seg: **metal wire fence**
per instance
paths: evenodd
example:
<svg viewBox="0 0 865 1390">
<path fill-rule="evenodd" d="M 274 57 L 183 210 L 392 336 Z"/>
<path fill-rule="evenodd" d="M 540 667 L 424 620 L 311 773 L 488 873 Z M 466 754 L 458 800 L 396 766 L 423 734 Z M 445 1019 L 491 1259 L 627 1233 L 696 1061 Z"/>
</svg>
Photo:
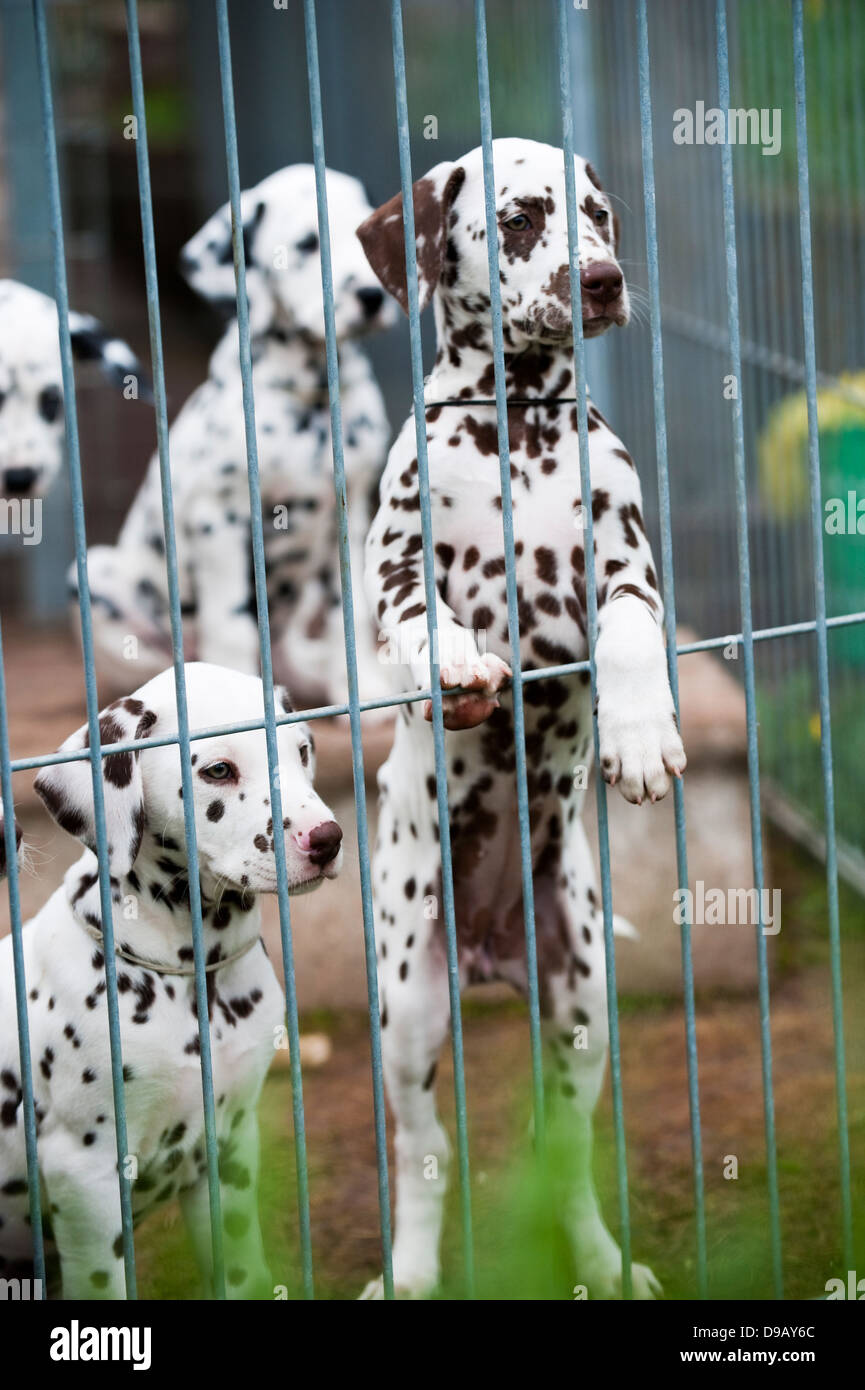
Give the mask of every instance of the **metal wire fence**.
<svg viewBox="0 0 865 1390">
<path fill-rule="evenodd" d="M 190 751 L 198 738 L 262 727 L 266 733 L 274 824 L 281 816 L 276 727 L 299 720 L 347 714 L 350 724 L 369 1011 L 384 1297 L 393 1298 L 389 1188 L 361 711 L 431 698 L 450 993 L 464 1288 L 470 1298 L 475 1290 L 470 1167 L 444 733 L 435 633 L 435 584 L 401 0 L 390 0 L 398 152 L 403 198 L 414 407 L 431 685 L 384 700 L 362 701 L 358 690 L 315 0 L 302 0 L 318 207 L 348 702 L 291 714 L 276 713 L 272 670 L 227 0 L 213 0 L 231 210 L 264 719 L 228 728 L 190 729 L 185 684 L 158 285 L 137 0 L 125 0 L 179 733 L 111 746 L 112 753 L 174 742 L 181 754 L 215 1291 L 226 1296 L 215 1112 Z M 841 1186 L 841 1233 L 847 1267 L 852 1267 L 852 1218 L 842 1003 L 828 633 L 865 623 L 865 611 L 827 615 L 811 231 L 804 0 L 791 0 L 782 37 L 792 56 L 799 242 L 802 367 L 791 371 L 805 385 L 813 616 L 754 629 L 747 478 L 745 364 L 751 348 L 741 333 L 737 211 L 729 145 L 722 149 L 716 197 L 722 212 L 726 324 L 712 351 L 722 354 L 741 389 L 730 403 L 731 451 L 725 457 L 735 495 L 736 630 L 676 646 L 675 541 L 677 511 L 672 502 L 661 289 L 665 239 L 659 234 L 649 41 L 654 37 L 647 0 L 636 0 L 633 57 L 645 220 L 657 494 L 670 681 L 678 709 L 677 658 L 737 642 L 743 651 L 754 885 L 763 889 L 758 690 L 755 656 L 758 646 L 796 635 L 813 643 L 818 696 Z M 78 758 L 91 764 L 96 823 L 126 1296 L 137 1296 L 125 1101 L 81 467 L 45 0 L 33 0 L 80 604 L 89 746 L 81 752 L 11 760 L 0 634 L 0 772 L 7 806 L 13 803 L 12 774 Z M 535 1130 L 538 1164 L 545 1163 L 545 1105 L 522 692 L 527 681 L 588 671 L 596 700 L 595 654 L 598 591 L 592 564 L 587 566 L 588 660 L 543 670 L 521 671 L 491 124 L 485 0 L 474 0 L 479 122 L 484 165 Z M 606 783 L 596 779 L 619 1219 L 625 1298 L 631 1296 L 629 1179 L 616 984 Z M 37 1276 L 45 1289 L 45 1252 L 14 821 L 5 818 L 30 1213 Z M 315 1296 L 296 986 L 284 844 L 274 837 L 290 1045 L 300 1256 L 305 1297 Z M 693 1172 L 696 1294 L 709 1291 L 694 983 L 689 921 L 680 927 Z M 774 1117 L 769 979 L 762 914 L 756 926 L 769 1225 L 775 1297 L 784 1295 Z M 554 0 L 570 263 L 578 265 L 571 47 L 581 42 L 577 7 Z M 577 277 L 571 277 L 581 488 L 591 494 L 583 337 Z M 730 107 L 730 61 L 725 0 L 716 0 L 713 44 L 719 105 Z M 688 888 L 685 788 L 675 783 L 676 882 Z M 591 508 L 586 510 L 586 554 L 593 554 Z"/>
</svg>

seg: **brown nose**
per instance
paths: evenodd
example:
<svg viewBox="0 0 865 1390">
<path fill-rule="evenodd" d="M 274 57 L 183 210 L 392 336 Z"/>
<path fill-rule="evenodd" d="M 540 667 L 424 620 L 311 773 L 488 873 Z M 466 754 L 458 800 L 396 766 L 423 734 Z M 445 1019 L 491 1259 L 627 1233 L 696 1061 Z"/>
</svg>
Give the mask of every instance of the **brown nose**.
<svg viewBox="0 0 865 1390">
<path fill-rule="evenodd" d="M 336 822 L 332 820 L 323 823 L 313 829 L 309 835 L 309 846 L 308 857 L 316 865 L 322 867 L 330 863 L 338 854 L 342 838 L 342 830 Z"/>
<path fill-rule="evenodd" d="M 600 304 L 605 305 L 620 297 L 623 286 L 623 276 L 617 265 L 607 262 L 598 262 L 580 271 L 580 282 L 583 293 Z"/>
</svg>

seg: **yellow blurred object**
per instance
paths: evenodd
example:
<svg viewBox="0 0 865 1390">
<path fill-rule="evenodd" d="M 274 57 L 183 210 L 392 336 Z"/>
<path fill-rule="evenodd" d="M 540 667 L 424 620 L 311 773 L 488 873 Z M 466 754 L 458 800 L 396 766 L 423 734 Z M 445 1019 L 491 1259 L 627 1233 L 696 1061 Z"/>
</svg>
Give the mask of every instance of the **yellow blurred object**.
<svg viewBox="0 0 865 1390">
<path fill-rule="evenodd" d="M 821 721 L 819 713 L 816 712 L 810 717 L 808 725 L 810 735 L 815 741 L 819 741 L 821 736 Z"/>
<path fill-rule="evenodd" d="M 309 1033 L 300 1035 L 300 1056 L 302 1068 L 316 1068 L 324 1065 L 329 1061 L 332 1054 L 332 1042 L 329 1036 L 323 1033 Z M 281 1047 L 276 1049 L 274 1063 L 275 1067 L 288 1067 L 290 1063 L 290 1052 L 288 1047 Z"/>
<path fill-rule="evenodd" d="M 758 446 L 759 476 L 761 490 L 777 519 L 788 520 L 804 513 L 809 501 L 807 399 L 803 391 L 783 399 L 770 413 Z M 818 425 L 821 433 L 841 430 L 847 427 L 865 425 L 865 402 L 861 406 L 828 386 L 817 393 Z M 839 379 L 842 383 L 865 396 L 865 372 L 843 373 Z"/>
</svg>

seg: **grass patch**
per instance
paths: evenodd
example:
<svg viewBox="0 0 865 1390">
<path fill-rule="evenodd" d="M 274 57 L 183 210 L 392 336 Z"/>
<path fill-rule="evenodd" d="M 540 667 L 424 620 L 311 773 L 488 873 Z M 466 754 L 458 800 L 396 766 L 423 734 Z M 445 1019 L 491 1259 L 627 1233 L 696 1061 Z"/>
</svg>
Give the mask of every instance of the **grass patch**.
<svg viewBox="0 0 865 1390">
<path fill-rule="evenodd" d="M 783 927 L 773 944 L 772 1023 L 785 1297 L 820 1298 L 828 1278 L 846 1275 L 841 1256 L 840 1199 L 824 869 L 776 834 L 770 844 L 772 882 L 783 890 Z M 551 1185 L 539 1182 L 528 1133 L 530 1109 L 528 1030 L 522 1004 L 470 1001 L 464 1015 L 477 1294 L 484 1299 L 570 1299 L 577 1277 L 570 1250 L 546 1198 Z M 697 1011 L 710 1289 L 712 1298 L 771 1299 L 773 1294 L 757 1009 L 754 999 L 699 994 Z M 651 1265 L 672 1300 L 696 1297 L 695 1236 L 681 1004 L 653 996 L 622 999 L 622 1048 L 633 1258 Z M 328 1031 L 333 1041 L 332 1059 L 304 1076 L 316 1294 L 325 1299 L 353 1299 L 380 1265 L 367 1023 L 365 1015 L 319 1013 L 304 1020 L 305 1028 Z M 274 1278 L 292 1299 L 301 1295 L 290 1075 L 282 1069 L 268 1078 L 262 1103 L 261 1220 Z M 865 1046 L 853 1027 L 865 986 L 865 904 L 842 885 L 841 902 L 851 1144 L 857 1236 L 856 1266 L 865 1271 L 863 1164 L 858 1159 L 865 1144 Z M 147 1222 L 136 1235 L 141 1295 L 146 1298 L 197 1298 L 197 1275 L 176 1205 Z M 608 1084 L 597 1115 L 594 1171 L 606 1219 L 617 1238 L 618 1202 Z M 458 1202 L 454 1184 L 446 1205 L 441 1298 L 460 1298 L 463 1292 Z M 445 1122 L 453 1137 L 452 1072 L 443 1057 L 438 1092 Z M 553 1145 L 549 1172 L 556 1182 L 568 1174 L 568 1148 Z M 735 1181 L 723 1177 L 729 1154 L 739 1162 Z"/>
</svg>

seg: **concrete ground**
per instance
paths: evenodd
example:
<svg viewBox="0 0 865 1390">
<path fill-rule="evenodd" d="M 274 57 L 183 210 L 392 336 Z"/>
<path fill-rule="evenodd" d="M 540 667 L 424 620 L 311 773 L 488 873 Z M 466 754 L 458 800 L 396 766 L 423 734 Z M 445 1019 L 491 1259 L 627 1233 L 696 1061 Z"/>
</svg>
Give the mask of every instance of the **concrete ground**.
<svg viewBox="0 0 865 1390">
<path fill-rule="evenodd" d="M 746 888 L 752 883 L 743 699 L 739 685 L 715 657 L 695 653 L 680 661 L 682 728 L 689 761 L 685 786 L 690 882 L 701 878 L 707 886 Z M 301 1010 L 359 1008 L 366 1003 L 359 865 L 347 719 L 316 722 L 320 789 L 345 829 L 347 854 L 344 874 L 324 891 L 292 901 L 292 922 L 298 993 Z M 614 908 L 639 928 L 639 940 L 617 939 L 618 984 L 624 993 L 677 994 L 681 981 L 680 932 L 673 919 L 676 872 L 673 796 L 655 806 L 631 807 L 614 790 L 608 794 Z M 13 758 L 51 752 L 85 719 L 81 656 L 67 630 L 12 628 L 5 631 L 6 673 Z M 33 773 L 16 774 L 16 811 L 24 832 L 29 868 L 20 878 L 25 917 L 31 915 L 58 884 L 65 869 L 78 855 L 78 844 L 52 824 L 32 789 Z M 696 977 L 701 987 L 750 991 L 756 978 L 753 933 L 742 927 L 696 926 L 692 934 Z M 389 749 L 390 726 L 376 723 L 363 733 L 371 841 L 376 821 L 375 772 Z M 280 957 L 278 914 L 273 899 L 264 901 L 265 933 L 274 961 Z M 597 843 L 594 791 L 590 791 L 585 814 L 591 841 Z M 8 929 L 8 904 L 0 891 L 0 935 Z"/>
</svg>

